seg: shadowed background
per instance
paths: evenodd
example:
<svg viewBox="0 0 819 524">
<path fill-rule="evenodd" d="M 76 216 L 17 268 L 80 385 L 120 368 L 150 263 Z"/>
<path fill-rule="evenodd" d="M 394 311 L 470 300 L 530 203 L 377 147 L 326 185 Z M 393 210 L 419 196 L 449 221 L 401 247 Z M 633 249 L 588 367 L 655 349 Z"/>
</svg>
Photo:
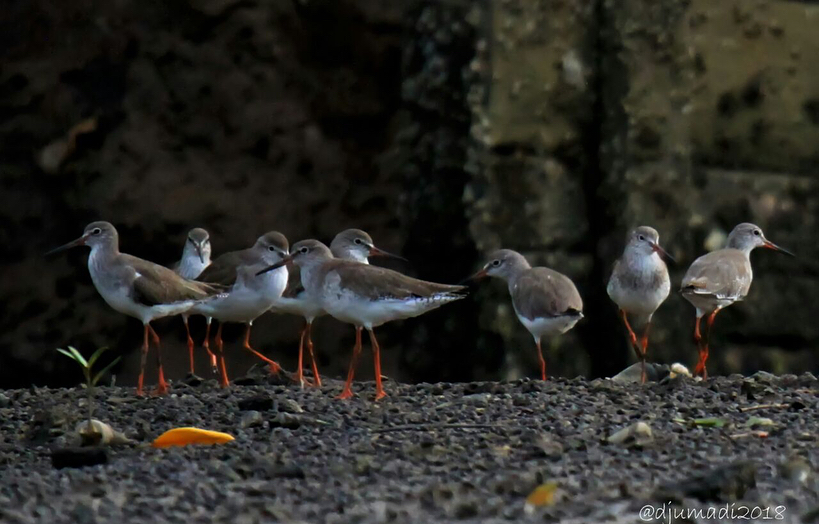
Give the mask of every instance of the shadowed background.
<svg viewBox="0 0 819 524">
<path fill-rule="evenodd" d="M 573 278 L 585 300 L 586 319 L 545 351 L 551 374 L 609 376 L 634 359 L 604 286 L 629 228 L 643 223 L 658 228 L 663 246 L 680 262 L 672 271 L 675 292 L 686 266 L 698 255 L 719 246 L 736 222 L 756 221 L 771 240 L 797 253 L 795 260 L 767 252 L 752 255 L 756 279 L 747 300 L 728 309 L 716 321 L 709 368 L 710 373 L 817 371 L 819 268 L 815 231 L 819 214 L 819 72 L 811 62 L 819 53 L 819 7 L 811 3 L 776 1 L 747 2 L 599 0 L 583 3 L 548 0 L 417 1 L 358 0 L 261 2 L 252 0 L 121 1 L 12 0 L 0 21 L 0 250 L 0 387 L 75 384 L 77 371 L 53 349 L 71 344 L 87 353 L 102 345 L 126 356 L 116 372 L 120 384 L 134 383 L 142 326 L 108 308 L 91 285 L 84 248 L 50 259 L 42 253 L 80 235 L 87 222 L 104 218 L 119 227 L 122 251 L 167 265 L 178 259 L 189 227 L 208 228 L 215 253 L 247 247 L 266 230 L 280 230 L 292 241 L 314 236 L 327 242 L 341 229 L 357 226 L 371 233 L 379 247 L 406 256 L 412 264 L 390 263 L 390 267 L 427 279 L 454 283 L 477 269 L 483 252 L 510 247 Z M 484 283 L 471 297 L 424 316 L 379 328 L 386 375 L 403 381 L 474 380 L 537 375 L 534 343 L 515 317 L 503 283 Z M 694 364 L 693 308 L 674 292 L 655 317 L 649 354 L 651 360 Z M 254 324 L 255 347 L 293 370 L 301 320 L 266 314 Z M 313 329 L 322 372 L 341 377 L 353 344 L 353 328 L 322 318 Z M 182 378 L 188 365 L 180 319 L 157 321 L 169 378 Z M 242 375 L 253 361 L 239 346 L 240 326 L 227 326 L 226 341 L 232 375 Z M 195 317 L 191 326 L 198 342 L 204 334 L 204 320 Z M 364 358 L 359 377 L 371 378 L 371 362 Z M 203 351 L 198 351 L 200 374 L 207 375 Z"/>
</svg>

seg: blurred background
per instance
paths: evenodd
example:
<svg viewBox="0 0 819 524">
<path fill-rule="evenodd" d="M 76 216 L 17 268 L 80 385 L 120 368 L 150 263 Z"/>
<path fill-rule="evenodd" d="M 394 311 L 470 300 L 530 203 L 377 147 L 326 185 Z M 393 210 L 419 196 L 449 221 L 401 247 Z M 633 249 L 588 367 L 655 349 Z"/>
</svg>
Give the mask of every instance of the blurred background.
<svg viewBox="0 0 819 524">
<path fill-rule="evenodd" d="M 475 271 L 487 251 L 507 246 L 574 279 L 585 301 L 585 319 L 566 335 L 544 346 L 550 373 L 565 376 L 609 377 L 634 361 L 605 285 L 629 229 L 642 223 L 659 229 L 662 244 L 679 262 L 672 270 L 673 293 L 656 314 L 648 356 L 654 361 L 695 364 L 694 309 L 676 293 L 682 274 L 695 257 L 720 246 L 735 223 L 759 223 L 771 240 L 797 253 L 793 259 L 767 251 L 753 253 L 755 280 L 748 298 L 718 316 L 712 340 L 710 374 L 819 371 L 819 246 L 816 235 L 819 198 L 819 6 L 815 2 L 678 0 L 573 2 L 562 0 L 243 0 L 117 1 L 9 0 L 0 21 L 0 387 L 75 384 L 80 376 L 74 365 L 53 350 L 71 344 L 87 354 L 102 345 L 125 357 L 116 370 L 118 384 L 133 384 L 138 370 L 141 324 L 111 310 L 95 292 L 86 268 L 87 248 L 47 259 L 42 253 L 79 236 L 87 222 L 104 218 L 119 227 L 122 251 L 167 265 L 179 259 L 188 229 L 199 225 L 209 230 L 215 254 L 248 247 L 266 230 L 281 230 L 292 242 L 312 236 L 327 241 L 347 226 L 367 229 L 381 248 L 402 254 L 412 262 L 388 266 L 424 279 L 454 283 Z M 457 381 L 537 376 L 535 345 L 512 311 L 504 283 L 489 280 L 469 298 L 421 317 L 378 328 L 386 375 L 402 381 Z M 293 370 L 301 319 L 267 314 L 254 324 L 253 345 Z M 322 372 L 340 378 L 350 358 L 354 329 L 324 317 L 315 323 L 314 338 Z M 181 379 L 188 369 L 181 320 L 157 321 L 168 377 Z M 254 361 L 240 346 L 241 326 L 228 324 L 225 333 L 231 375 L 242 375 Z M 358 377 L 371 380 L 372 366 L 367 346 Z M 197 342 L 204 336 L 204 320 L 190 322 Z M 204 351 L 198 350 L 201 375 L 208 375 Z"/>
</svg>

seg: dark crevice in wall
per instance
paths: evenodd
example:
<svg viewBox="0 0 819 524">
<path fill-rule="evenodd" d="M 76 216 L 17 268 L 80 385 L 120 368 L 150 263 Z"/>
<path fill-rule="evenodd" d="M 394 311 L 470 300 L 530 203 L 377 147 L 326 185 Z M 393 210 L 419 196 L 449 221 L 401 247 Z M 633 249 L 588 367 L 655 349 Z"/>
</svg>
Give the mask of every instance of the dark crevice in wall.
<svg viewBox="0 0 819 524">
<path fill-rule="evenodd" d="M 615 194 L 616 190 L 611 182 L 619 177 L 611 148 L 614 142 L 620 140 L 620 127 L 624 117 L 620 103 L 625 83 L 623 67 L 618 63 L 612 21 L 603 0 L 596 0 L 594 20 L 596 27 L 590 30 L 595 64 L 592 83 L 594 102 L 591 120 L 585 130 L 583 139 L 587 160 L 583 183 L 589 227 L 586 249 L 594 258 L 584 299 L 586 316 L 580 334 L 584 344 L 591 357 L 590 377 L 612 376 L 626 367 L 628 351 L 625 337 L 620 335 L 623 330 L 615 312 L 615 307 L 606 293 L 606 284 L 610 274 L 614 254 L 608 252 L 607 242 L 615 234 L 618 221 L 610 202 L 624 201 Z"/>
<path fill-rule="evenodd" d="M 406 197 L 402 222 L 406 225 L 404 253 L 411 257 L 415 254 L 426 254 L 425 258 L 412 257 L 414 275 L 426 279 L 450 283 L 458 282 L 475 269 L 471 266 L 478 256 L 470 233 L 462 202 L 465 186 L 471 178 L 464 169 L 468 152 L 471 111 L 467 104 L 467 94 L 472 80 L 467 72 L 473 58 L 477 33 L 473 27 L 463 21 L 467 6 L 456 3 L 423 3 L 411 19 L 418 21 L 407 36 L 404 53 L 403 94 L 407 111 L 402 119 L 397 156 L 389 160 L 397 162 L 396 170 L 401 173 Z M 430 381 L 462 381 L 472 379 L 475 366 L 474 355 L 478 333 L 470 319 L 478 318 L 478 304 L 470 297 L 403 324 L 404 347 L 400 366 L 407 378 L 422 377 Z M 431 60 L 441 61 L 446 66 L 430 68 Z"/>
</svg>

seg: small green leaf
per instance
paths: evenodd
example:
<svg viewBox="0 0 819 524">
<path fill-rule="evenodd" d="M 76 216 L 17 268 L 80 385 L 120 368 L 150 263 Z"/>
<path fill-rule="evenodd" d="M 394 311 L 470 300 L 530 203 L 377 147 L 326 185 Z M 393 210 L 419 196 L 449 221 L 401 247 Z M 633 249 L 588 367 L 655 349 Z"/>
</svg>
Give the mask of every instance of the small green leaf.
<svg viewBox="0 0 819 524">
<path fill-rule="evenodd" d="M 93 366 L 96 361 L 108 348 L 109 347 L 102 347 L 98 349 L 94 352 L 94 353 L 88 360 L 88 366 L 89 368 Z"/>
<path fill-rule="evenodd" d="M 121 357 L 117 356 L 119 357 L 116 358 L 104 368 L 95 375 L 91 383 L 94 387 L 102 377 L 115 365 L 120 361 Z"/>
<path fill-rule="evenodd" d="M 83 367 L 88 367 L 88 364 L 86 360 L 78 350 L 71 346 L 69 346 L 69 351 L 73 354 L 76 361 L 80 363 Z"/>
<path fill-rule="evenodd" d="M 74 355 L 68 351 L 65 350 L 60 348 L 57 348 L 57 351 L 66 356 L 70 358 L 75 361 L 76 361 L 76 359 Z"/>
<path fill-rule="evenodd" d="M 727 422 L 723 419 L 714 417 L 707 418 L 699 418 L 693 420 L 694 425 L 698 426 L 707 427 L 713 427 L 720 428 L 726 425 Z"/>
</svg>

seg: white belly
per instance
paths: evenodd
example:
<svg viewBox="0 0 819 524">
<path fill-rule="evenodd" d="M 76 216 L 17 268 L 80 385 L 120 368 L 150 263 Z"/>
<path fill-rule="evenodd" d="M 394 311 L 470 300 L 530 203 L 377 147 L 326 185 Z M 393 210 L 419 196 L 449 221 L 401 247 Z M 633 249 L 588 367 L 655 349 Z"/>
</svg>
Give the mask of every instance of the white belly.
<svg viewBox="0 0 819 524">
<path fill-rule="evenodd" d="M 148 321 L 152 320 L 151 308 L 137 303 L 131 300 L 128 295 L 130 290 L 125 287 L 117 287 L 99 286 L 95 280 L 95 286 L 100 294 L 108 305 L 113 309 L 119 312 L 136 318 L 140 320 L 144 323 Z"/>
<path fill-rule="evenodd" d="M 283 267 L 258 277 L 255 276 L 255 270 L 247 269 L 248 276 L 242 273 L 229 292 L 197 302 L 190 312 L 214 318 L 222 322 L 251 322 L 270 309 L 281 296 L 287 284 L 287 269 Z"/>
<path fill-rule="evenodd" d="M 608 293 L 611 299 L 622 309 L 631 314 L 643 317 L 650 317 L 655 312 L 668 296 L 670 291 L 670 281 L 666 281 L 661 287 L 654 289 L 639 288 L 611 285 L 607 288 Z"/>
<path fill-rule="evenodd" d="M 432 298 L 386 299 L 371 300 L 346 292 L 333 292 L 329 289 L 323 295 L 321 303 L 325 311 L 338 320 L 371 329 L 390 321 L 415 317 L 461 297 L 453 295 L 442 295 Z"/>
<path fill-rule="evenodd" d="M 314 319 L 325 314 L 323 308 L 319 305 L 317 301 L 310 299 L 304 291 L 296 297 L 287 298 L 281 297 L 271 306 L 271 311 L 275 313 L 291 314 L 301 316 L 310 320 Z"/>
<path fill-rule="evenodd" d="M 709 313 L 717 309 L 721 309 L 728 306 L 741 299 L 732 297 L 728 298 L 718 298 L 712 295 L 707 294 L 685 293 L 682 296 L 698 310 L 698 316 L 701 316 L 702 314 Z"/>
<path fill-rule="evenodd" d="M 265 298 L 262 294 L 248 290 L 244 288 L 239 288 L 229 293 L 206 299 L 197 303 L 190 312 L 214 318 L 222 322 L 249 322 L 262 315 L 272 305 L 272 301 Z"/>
<path fill-rule="evenodd" d="M 572 328 L 582 317 L 581 315 L 573 316 L 565 316 L 545 318 L 539 318 L 531 320 L 518 314 L 519 320 L 533 336 L 536 341 L 545 336 L 551 336 L 565 333 Z"/>
</svg>

